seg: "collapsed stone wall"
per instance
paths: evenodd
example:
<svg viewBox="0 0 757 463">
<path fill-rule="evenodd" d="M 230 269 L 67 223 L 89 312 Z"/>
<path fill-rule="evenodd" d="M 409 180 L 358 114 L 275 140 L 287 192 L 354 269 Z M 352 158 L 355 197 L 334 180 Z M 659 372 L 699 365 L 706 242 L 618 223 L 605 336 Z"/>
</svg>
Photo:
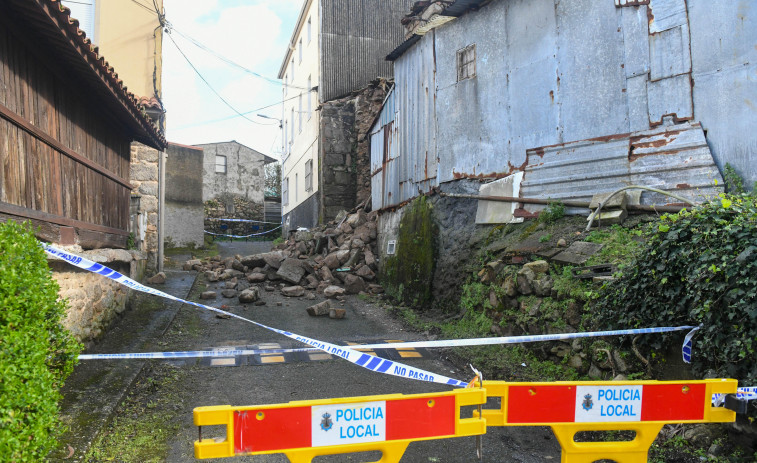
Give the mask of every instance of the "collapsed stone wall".
<svg viewBox="0 0 757 463">
<path fill-rule="evenodd" d="M 376 117 L 379 113 L 390 86 L 389 80 L 378 78 L 366 87 L 353 93 L 346 97 L 325 102 L 322 106 L 320 120 L 320 136 L 321 144 L 319 182 L 322 197 L 321 204 L 321 215 L 324 223 L 335 218 L 338 212 L 344 209 L 348 210 L 371 198 L 371 185 L 369 132 Z"/>
</svg>

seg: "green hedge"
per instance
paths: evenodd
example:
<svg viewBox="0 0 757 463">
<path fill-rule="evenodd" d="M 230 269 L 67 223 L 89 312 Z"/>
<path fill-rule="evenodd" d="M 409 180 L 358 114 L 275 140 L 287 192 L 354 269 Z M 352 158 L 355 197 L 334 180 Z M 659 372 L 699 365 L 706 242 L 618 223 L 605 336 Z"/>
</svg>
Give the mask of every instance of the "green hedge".
<svg viewBox="0 0 757 463">
<path fill-rule="evenodd" d="M 61 324 L 66 308 L 65 302 L 58 298 L 58 285 L 52 278 L 43 249 L 39 245 L 28 224 L 20 225 L 12 221 L 0 224 L 0 330 L 0 462 L 41 462 L 56 444 L 56 438 L 61 429 L 58 414 L 59 390 L 72 370 L 81 347 Z"/>
<path fill-rule="evenodd" d="M 757 378 L 757 198 L 746 194 L 722 196 L 695 209 L 664 216 L 648 233 L 647 246 L 634 265 L 626 268 L 622 277 L 609 285 L 596 302 L 596 319 L 600 325 L 610 328 L 629 328 L 655 326 L 703 325 L 695 337 L 692 365 L 701 376 L 708 372 L 738 379 L 744 384 L 753 385 Z M 645 336 L 641 342 L 654 349 L 663 349 L 671 342 L 680 344 L 682 334 L 663 336 Z"/>
</svg>

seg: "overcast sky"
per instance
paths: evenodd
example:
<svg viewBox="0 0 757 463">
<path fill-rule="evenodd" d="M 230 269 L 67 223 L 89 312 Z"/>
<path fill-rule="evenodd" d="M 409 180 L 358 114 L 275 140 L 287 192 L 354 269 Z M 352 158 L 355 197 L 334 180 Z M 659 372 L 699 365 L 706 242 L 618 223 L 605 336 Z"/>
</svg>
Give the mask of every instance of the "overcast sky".
<svg viewBox="0 0 757 463">
<path fill-rule="evenodd" d="M 181 55 L 169 37 L 165 36 L 163 46 L 163 99 L 167 114 L 167 141 L 188 145 L 235 140 L 254 149 L 278 159 L 281 145 L 279 122 L 258 117 L 258 113 L 277 118 L 281 118 L 281 108 L 276 103 L 281 101 L 282 95 L 277 74 L 302 4 L 303 0 L 164 0 L 166 19 L 176 29 L 170 35 L 215 90 L 237 110 L 243 113 L 254 109 L 273 104 L 270 108 L 253 111 L 245 116 L 259 124 L 241 118 L 219 98 L 200 78 Z M 180 34 L 188 36 L 236 63 L 276 81 L 271 83 L 230 65 L 194 45 Z"/>
</svg>

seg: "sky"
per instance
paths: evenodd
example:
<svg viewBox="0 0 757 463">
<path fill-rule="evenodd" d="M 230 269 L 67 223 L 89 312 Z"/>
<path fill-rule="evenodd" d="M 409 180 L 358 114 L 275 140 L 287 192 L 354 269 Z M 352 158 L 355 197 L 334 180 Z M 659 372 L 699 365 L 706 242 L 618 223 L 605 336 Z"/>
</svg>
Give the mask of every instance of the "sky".
<svg viewBox="0 0 757 463">
<path fill-rule="evenodd" d="M 166 109 L 166 139 L 171 142 L 190 145 L 234 140 L 279 160 L 282 140 L 279 125 L 282 94 L 277 74 L 304 0 L 164 0 L 165 15 L 173 30 L 170 35 L 164 34 L 163 49 L 163 102 Z M 224 57 L 275 82 L 275 84 L 232 66 L 194 44 L 187 36 Z M 234 109 L 230 108 L 203 81 L 180 53 L 179 48 L 208 82 Z M 246 115 L 251 121 L 237 115 L 236 110 Z M 257 114 L 273 117 L 278 120 L 260 118 Z"/>
</svg>

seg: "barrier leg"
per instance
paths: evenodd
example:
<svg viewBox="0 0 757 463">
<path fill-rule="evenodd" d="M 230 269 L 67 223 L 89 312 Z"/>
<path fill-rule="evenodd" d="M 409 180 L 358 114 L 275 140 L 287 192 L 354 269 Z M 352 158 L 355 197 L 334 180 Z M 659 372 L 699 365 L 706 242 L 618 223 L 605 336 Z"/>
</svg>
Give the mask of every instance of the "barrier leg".
<svg viewBox="0 0 757 463">
<path fill-rule="evenodd" d="M 399 463 L 410 442 L 408 441 L 397 441 L 393 442 L 388 442 L 364 446 L 360 445 L 349 451 L 334 452 L 334 450 L 313 448 L 293 450 L 284 453 L 291 463 L 311 463 L 315 457 L 333 455 L 341 453 L 353 453 L 367 451 L 375 451 L 377 450 L 382 452 L 382 456 L 379 460 L 369 463 Z"/>
<path fill-rule="evenodd" d="M 561 463 L 591 463 L 603 459 L 609 459 L 619 463 L 646 463 L 648 459 L 648 452 L 664 423 L 644 423 L 614 426 L 609 430 L 607 423 L 591 424 L 570 424 L 551 425 L 551 427 L 562 448 Z M 575 433 L 583 431 L 611 431 L 625 430 L 636 431 L 636 436 L 632 441 L 609 442 L 575 442 Z"/>
</svg>

